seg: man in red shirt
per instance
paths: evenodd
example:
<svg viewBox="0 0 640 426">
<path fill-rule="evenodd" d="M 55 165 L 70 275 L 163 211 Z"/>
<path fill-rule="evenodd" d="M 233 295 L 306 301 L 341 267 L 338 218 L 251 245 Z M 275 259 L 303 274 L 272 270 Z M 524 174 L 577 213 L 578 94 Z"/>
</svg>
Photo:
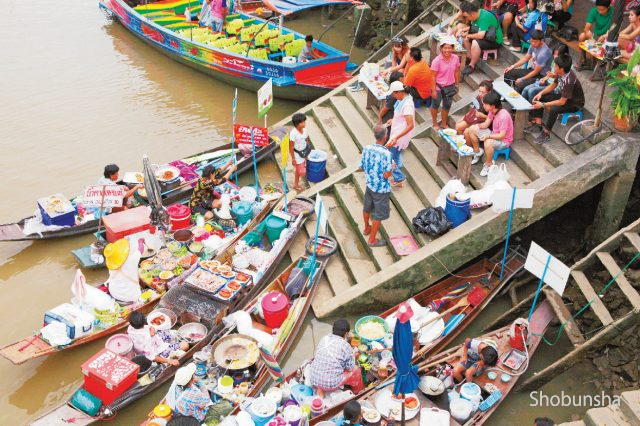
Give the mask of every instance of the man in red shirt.
<svg viewBox="0 0 640 426">
<path fill-rule="evenodd" d="M 415 107 L 419 107 L 423 101 L 426 107 L 431 107 L 431 98 L 436 96 L 435 80 L 432 72 L 428 64 L 423 60 L 420 48 L 413 47 L 410 51 L 408 62 L 408 70 L 403 83 L 408 87 L 409 93 L 413 98 Z"/>
</svg>

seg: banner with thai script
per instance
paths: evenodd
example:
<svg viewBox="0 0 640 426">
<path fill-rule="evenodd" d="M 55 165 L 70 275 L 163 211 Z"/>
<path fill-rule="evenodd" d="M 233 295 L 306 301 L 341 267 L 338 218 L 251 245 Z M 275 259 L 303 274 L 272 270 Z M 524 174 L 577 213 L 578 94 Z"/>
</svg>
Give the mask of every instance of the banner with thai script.
<svg viewBox="0 0 640 426">
<path fill-rule="evenodd" d="M 101 207 L 106 208 L 123 207 L 123 198 L 125 194 L 125 187 L 118 185 L 93 185 L 85 188 L 85 191 L 83 197 L 83 205 L 86 207 L 100 208 Z"/>
<path fill-rule="evenodd" d="M 267 146 L 269 142 L 268 133 L 268 129 L 263 127 L 243 125 L 241 124 L 234 124 L 234 129 L 235 143 L 239 145 L 242 144 L 251 144 L 251 132 L 253 129 L 253 137 L 255 146 Z"/>
</svg>

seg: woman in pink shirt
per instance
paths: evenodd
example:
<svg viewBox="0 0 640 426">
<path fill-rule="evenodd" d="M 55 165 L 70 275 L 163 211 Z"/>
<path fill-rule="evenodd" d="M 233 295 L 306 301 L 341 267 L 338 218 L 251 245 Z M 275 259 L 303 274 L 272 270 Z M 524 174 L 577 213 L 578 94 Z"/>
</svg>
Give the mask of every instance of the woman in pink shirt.
<svg viewBox="0 0 640 426">
<path fill-rule="evenodd" d="M 510 147 L 513 141 L 513 121 L 509 112 L 502 107 L 500 96 L 496 92 L 492 92 L 483 97 L 483 105 L 486 111 L 493 117 L 491 134 L 480 136 L 480 140 L 484 141 L 485 162 L 480 173 L 483 177 L 488 175 L 489 169 L 493 163 L 493 155 L 495 150 L 501 150 Z"/>
<path fill-rule="evenodd" d="M 451 107 L 453 101 L 453 97 L 457 94 L 459 89 L 460 61 L 459 57 L 453 53 L 456 41 L 451 37 L 444 37 L 440 43 L 440 53 L 433 61 L 431 65 L 431 69 L 434 74 L 437 93 L 437 97 L 432 99 L 431 108 L 431 114 L 433 123 L 433 127 L 436 131 L 440 129 L 437 119 L 438 111 L 442 102 L 441 126 L 445 128 L 449 127 L 447 123 L 448 113 Z"/>
</svg>

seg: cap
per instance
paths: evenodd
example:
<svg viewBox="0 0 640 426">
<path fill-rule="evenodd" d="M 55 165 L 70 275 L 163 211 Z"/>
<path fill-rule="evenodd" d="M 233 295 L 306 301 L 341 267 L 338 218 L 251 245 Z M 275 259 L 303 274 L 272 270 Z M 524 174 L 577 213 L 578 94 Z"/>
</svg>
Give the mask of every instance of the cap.
<svg viewBox="0 0 640 426">
<path fill-rule="evenodd" d="M 391 93 L 395 92 L 404 91 L 405 89 L 404 84 L 400 81 L 394 81 L 389 87 L 389 92 Z"/>
<path fill-rule="evenodd" d="M 184 386 L 189 383 L 194 374 L 196 370 L 196 365 L 192 362 L 185 366 L 178 369 L 175 375 L 175 383 L 180 386 Z"/>
<path fill-rule="evenodd" d="M 400 304 L 398 309 L 396 313 L 396 316 L 399 322 L 404 323 L 405 323 L 409 320 L 410 320 L 413 315 L 413 311 L 409 303 L 408 302 L 404 302 Z"/>
<path fill-rule="evenodd" d="M 442 46 L 446 44 L 449 44 L 455 47 L 457 42 L 455 38 L 451 36 L 446 36 L 442 38 L 439 43 L 439 46 Z"/>
</svg>

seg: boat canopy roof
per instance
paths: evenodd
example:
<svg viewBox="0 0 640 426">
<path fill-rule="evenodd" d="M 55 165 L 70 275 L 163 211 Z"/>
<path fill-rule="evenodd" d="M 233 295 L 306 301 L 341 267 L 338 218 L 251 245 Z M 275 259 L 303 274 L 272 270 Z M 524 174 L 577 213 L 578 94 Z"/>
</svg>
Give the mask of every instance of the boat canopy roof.
<svg viewBox="0 0 640 426">
<path fill-rule="evenodd" d="M 328 5 L 343 4 L 361 4 L 361 2 L 354 0 L 263 0 L 263 3 L 271 10 L 283 15 L 287 15 L 304 10 Z"/>
</svg>

